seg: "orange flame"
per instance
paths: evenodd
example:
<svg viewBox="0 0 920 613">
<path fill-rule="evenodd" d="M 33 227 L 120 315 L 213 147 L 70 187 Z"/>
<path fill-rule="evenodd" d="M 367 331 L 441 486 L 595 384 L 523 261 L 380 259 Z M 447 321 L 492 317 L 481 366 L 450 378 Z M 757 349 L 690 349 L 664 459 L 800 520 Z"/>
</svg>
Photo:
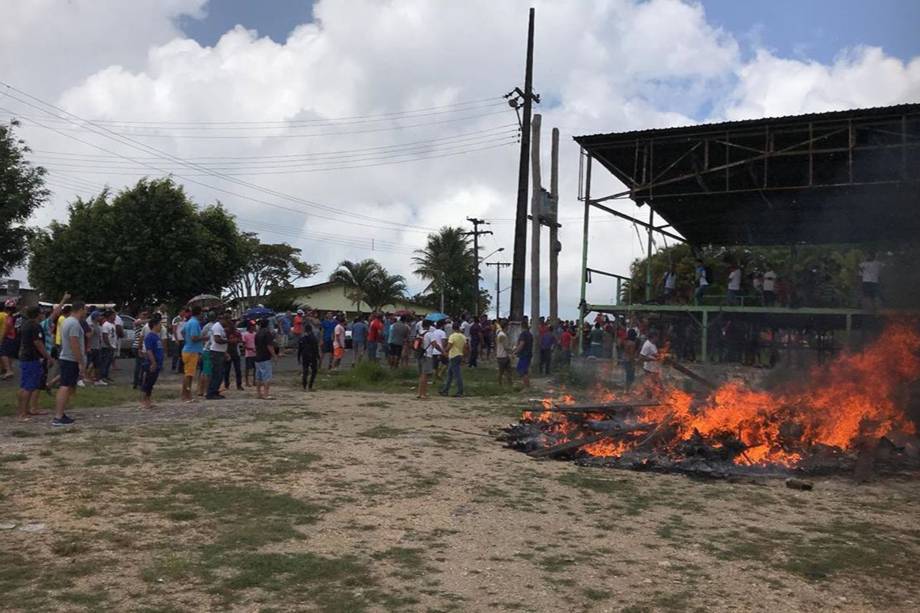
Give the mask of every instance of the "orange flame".
<svg viewBox="0 0 920 613">
<path fill-rule="evenodd" d="M 660 405 L 643 408 L 637 417 L 640 422 L 650 424 L 667 423 L 675 435 L 658 446 L 671 447 L 697 434 L 716 448 L 728 436 L 744 444 L 744 451 L 735 457 L 735 463 L 750 465 L 775 464 L 792 467 L 800 463 L 810 447 L 822 445 L 846 451 L 856 449 L 861 439 L 876 439 L 892 432 L 915 434 L 916 428 L 904 411 L 904 384 L 920 377 L 920 333 L 915 322 L 889 323 L 883 334 L 862 352 L 843 354 L 826 367 L 816 367 L 804 381 L 769 391 L 753 390 L 743 381 L 731 381 L 720 386 L 704 401 L 695 403 L 691 395 L 673 386 L 666 386 L 659 394 Z M 637 443 L 603 439 L 581 449 L 593 456 L 618 457 L 633 448 Z M 551 432 L 574 435 L 579 426 L 568 421 L 565 414 L 548 412 L 532 415 L 527 412 L 525 418 L 553 424 Z M 608 390 L 597 389 L 592 396 L 603 403 L 631 399 Z M 572 404 L 575 400 L 567 394 L 555 404 Z M 552 408 L 553 400 L 546 399 L 544 408 Z"/>
</svg>

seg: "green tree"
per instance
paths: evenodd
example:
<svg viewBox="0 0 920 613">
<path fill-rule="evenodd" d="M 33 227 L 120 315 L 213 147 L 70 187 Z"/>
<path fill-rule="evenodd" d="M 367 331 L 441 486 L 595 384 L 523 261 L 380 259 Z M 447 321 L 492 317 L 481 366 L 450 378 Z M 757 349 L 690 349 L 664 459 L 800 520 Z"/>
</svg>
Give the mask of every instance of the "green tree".
<svg viewBox="0 0 920 613">
<path fill-rule="evenodd" d="M 489 302 L 488 292 L 478 291 L 474 282 L 476 258 L 471 241 L 462 228 L 444 227 L 436 233 L 429 234 L 425 248 L 416 250 L 416 255 L 413 259 L 416 274 L 429 282 L 425 289 L 426 294 L 420 297 L 423 302 L 435 308 L 443 308 L 448 313 L 456 314 L 465 310 L 472 311 L 476 301 L 479 301 L 480 312 L 486 312 Z"/>
<path fill-rule="evenodd" d="M 170 178 L 139 181 L 134 187 L 123 190 L 113 197 L 106 191 L 87 201 L 78 199 L 70 205 L 68 223 L 53 222 L 48 230 L 37 235 L 32 242 L 32 254 L 29 265 L 29 281 L 46 294 L 57 295 L 66 291 L 90 301 L 111 301 L 119 304 L 138 305 L 161 303 L 181 303 L 197 293 L 218 293 L 230 283 L 245 263 L 241 237 L 233 217 L 218 204 L 199 209 Z"/>
<path fill-rule="evenodd" d="M 365 293 L 365 300 L 374 312 L 381 310 L 386 306 L 395 304 L 399 300 L 405 299 L 406 286 L 404 277 L 396 274 L 391 275 L 384 269 L 380 267 L 377 274 L 371 278 Z"/>
<path fill-rule="evenodd" d="M 269 244 L 263 243 L 252 233 L 244 233 L 240 240 L 245 265 L 236 271 L 236 275 L 226 292 L 228 298 L 248 302 L 257 297 L 261 297 L 291 289 L 295 281 L 313 276 L 319 269 L 318 265 L 308 263 L 301 258 L 302 251 L 286 243 Z"/>
<path fill-rule="evenodd" d="M 45 169 L 39 166 L 32 166 L 23 156 L 30 151 L 23 141 L 15 137 L 12 128 L 19 124 L 14 121 L 10 126 L 0 126 L 0 274 L 5 274 L 25 259 L 27 252 L 25 247 L 34 234 L 30 229 L 22 225 L 39 206 L 47 199 L 49 192 L 44 186 Z"/>
<path fill-rule="evenodd" d="M 328 279 L 333 282 L 339 282 L 345 285 L 347 289 L 347 295 L 354 305 L 356 310 L 360 309 L 361 303 L 369 304 L 368 295 L 373 280 L 381 275 L 382 267 L 375 259 L 365 259 L 358 262 L 347 260 L 341 261 Z"/>
</svg>

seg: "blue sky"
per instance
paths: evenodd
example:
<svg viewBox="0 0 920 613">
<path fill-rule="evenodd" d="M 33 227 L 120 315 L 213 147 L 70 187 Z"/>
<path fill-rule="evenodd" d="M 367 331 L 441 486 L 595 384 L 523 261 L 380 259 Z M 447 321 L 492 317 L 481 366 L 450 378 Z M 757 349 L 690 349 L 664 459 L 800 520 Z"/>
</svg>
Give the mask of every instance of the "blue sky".
<svg viewBox="0 0 920 613">
<path fill-rule="evenodd" d="M 763 46 L 783 56 L 799 59 L 811 58 L 827 64 L 844 48 L 862 44 L 880 46 L 889 54 L 905 60 L 920 54 L 920 0 L 703 0 L 709 22 L 730 32 L 738 39 L 746 53 L 751 53 L 755 47 Z M 312 0 L 211 0 L 207 8 L 207 16 L 201 20 L 184 18 L 179 24 L 186 34 L 204 45 L 213 45 L 224 32 L 239 23 L 282 43 L 292 28 L 312 18 Z"/>
<path fill-rule="evenodd" d="M 889 54 L 905 60 L 920 54 L 920 0 L 702 0 L 709 22 L 734 34 L 747 54 L 761 45 L 781 55 L 801 59 L 809 58 L 827 63 L 844 48 L 862 44 L 880 46 Z M 205 19 L 183 19 L 180 24 L 185 33 L 202 44 L 213 45 L 223 33 L 239 23 L 279 42 L 283 42 L 293 27 L 312 19 L 312 0 L 210 0 Z"/>
</svg>

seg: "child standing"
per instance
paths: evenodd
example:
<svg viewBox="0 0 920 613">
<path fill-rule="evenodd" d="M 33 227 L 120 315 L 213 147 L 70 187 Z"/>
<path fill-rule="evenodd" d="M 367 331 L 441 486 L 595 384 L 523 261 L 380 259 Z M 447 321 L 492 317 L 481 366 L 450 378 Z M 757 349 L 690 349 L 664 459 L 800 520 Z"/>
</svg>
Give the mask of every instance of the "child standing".
<svg viewBox="0 0 920 613">
<path fill-rule="evenodd" d="M 144 352 L 144 361 L 141 388 L 143 396 L 142 401 L 142 409 L 152 409 L 151 397 L 153 389 L 163 365 L 164 357 L 164 350 L 161 337 L 161 329 L 162 323 L 160 314 L 155 312 L 149 323 L 149 331 L 146 335 L 143 342 Z"/>
</svg>

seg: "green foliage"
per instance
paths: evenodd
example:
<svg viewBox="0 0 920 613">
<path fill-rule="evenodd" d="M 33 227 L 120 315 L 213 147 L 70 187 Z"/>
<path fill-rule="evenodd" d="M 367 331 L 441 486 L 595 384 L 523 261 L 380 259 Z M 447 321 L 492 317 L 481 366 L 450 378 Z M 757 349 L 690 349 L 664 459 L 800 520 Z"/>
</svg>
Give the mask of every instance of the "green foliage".
<svg viewBox="0 0 920 613">
<path fill-rule="evenodd" d="M 254 234 L 244 233 L 240 238 L 240 246 L 245 264 L 241 269 L 233 271 L 234 278 L 227 288 L 227 294 L 230 299 L 243 300 L 269 295 L 293 289 L 293 282 L 313 276 L 319 269 L 318 265 L 308 263 L 301 258 L 302 251 L 286 243 L 269 244 L 261 243 Z M 286 310 L 291 306 L 285 303 L 280 310 Z M 278 300 L 284 302 L 287 298 L 279 296 Z"/>
<path fill-rule="evenodd" d="M 34 232 L 22 225 L 39 206 L 47 199 L 49 192 L 44 186 L 45 168 L 30 165 L 23 155 L 29 151 L 22 140 L 16 138 L 11 128 L 17 124 L 13 122 L 11 126 L 0 126 L 0 274 L 6 274 L 9 270 L 23 261 L 27 253 L 25 248 Z"/>
<path fill-rule="evenodd" d="M 415 273 L 429 282 L 425 295 L 419 296 L 415 299 L 433 308 L 440 309 L 442 294 L 444 312 L 458 314 L 464 311 L 471 311 L 478 299 L 480 312 L 485 312 L 489 305 L 489 292 L 478 290 L 474 281 L 476 261 L 479 254 L 474 253 L 472 242 L 462 227 L 443 227 L 436 233 L 428 234 L 426 247 L 417 251 L 413 260 L 416 266 Z"/>
<path fill-rule="evenodd" d="M 343 283 L 348 289 L 348 297 L 359 311 L 361 303 L 365 303 L 374 311 L 383 309 L 386 305 L 394 305 L 397 301 L 405 299 L 406 286 L 404 277 L 400 275 L 390 275 L 383 266 L 373 259 L 367 259 L 357 262 L 344 259 L 330 276 L 330 281 Z"/>
<path fill-rule="evenodd" d="M 843 245 L 802 245 L 791 247 L 705 247 L 694 253 L 689 245 L 681 244 L 660 250 L 652 256 L 652 298 L 659 297 L 663 292 L 664 274 L 672 264 L 678 276 L 678 295 L 680 300 L 690 302 L 696 283 L 695 274 L 696 258 L 701 257 L 712 274 L 709 294 L 713 296 L 726 294 L 728 275 L 733 264 L 740 264 L 744 274 L 742 290 L 751 293 L 751 273 L 764 273 L 771 267 L 790 290 L 789 305 L 823 307 L 857 306 L 860 289 L 859 264 L 864 260 L 869 249 Z M 887 306 L 906 306 L 920 303 L 915 297 L 920 278 L 915 262 L 918 255 L 916 248 L 903 247 L 889 251 L 877 250 L 884 265 L 881 282 Z M 639 258 L 631 266 L 631 280 L 623 289 L 621 300 L 634 302 L 643 302 L 645 298 L 646 258 Z M 916 279 L 914 283 L 905 283 L 904 279 Z"/>
<path fill-rule="evenodd" d="M 123 190 L 112 198 L 107 190 L 88 201 L 78 199 L 70 206 L 68 223 L 53 222 L 47 232 L 40 233 L 33 241 L 29 272 L 30 282 L 48 295 L 59 295 L 66 291 L 89 301 L 107 301 L 132 305 L 183 302 L 197 293 L 218 293 L 229 284 L 243 266 L 246 254 L 241 245 L 241 237 L 233 217 L 218 204 L 200 210 L 170 178 L 140 181 L 132 188 Z"/>
</svg>

